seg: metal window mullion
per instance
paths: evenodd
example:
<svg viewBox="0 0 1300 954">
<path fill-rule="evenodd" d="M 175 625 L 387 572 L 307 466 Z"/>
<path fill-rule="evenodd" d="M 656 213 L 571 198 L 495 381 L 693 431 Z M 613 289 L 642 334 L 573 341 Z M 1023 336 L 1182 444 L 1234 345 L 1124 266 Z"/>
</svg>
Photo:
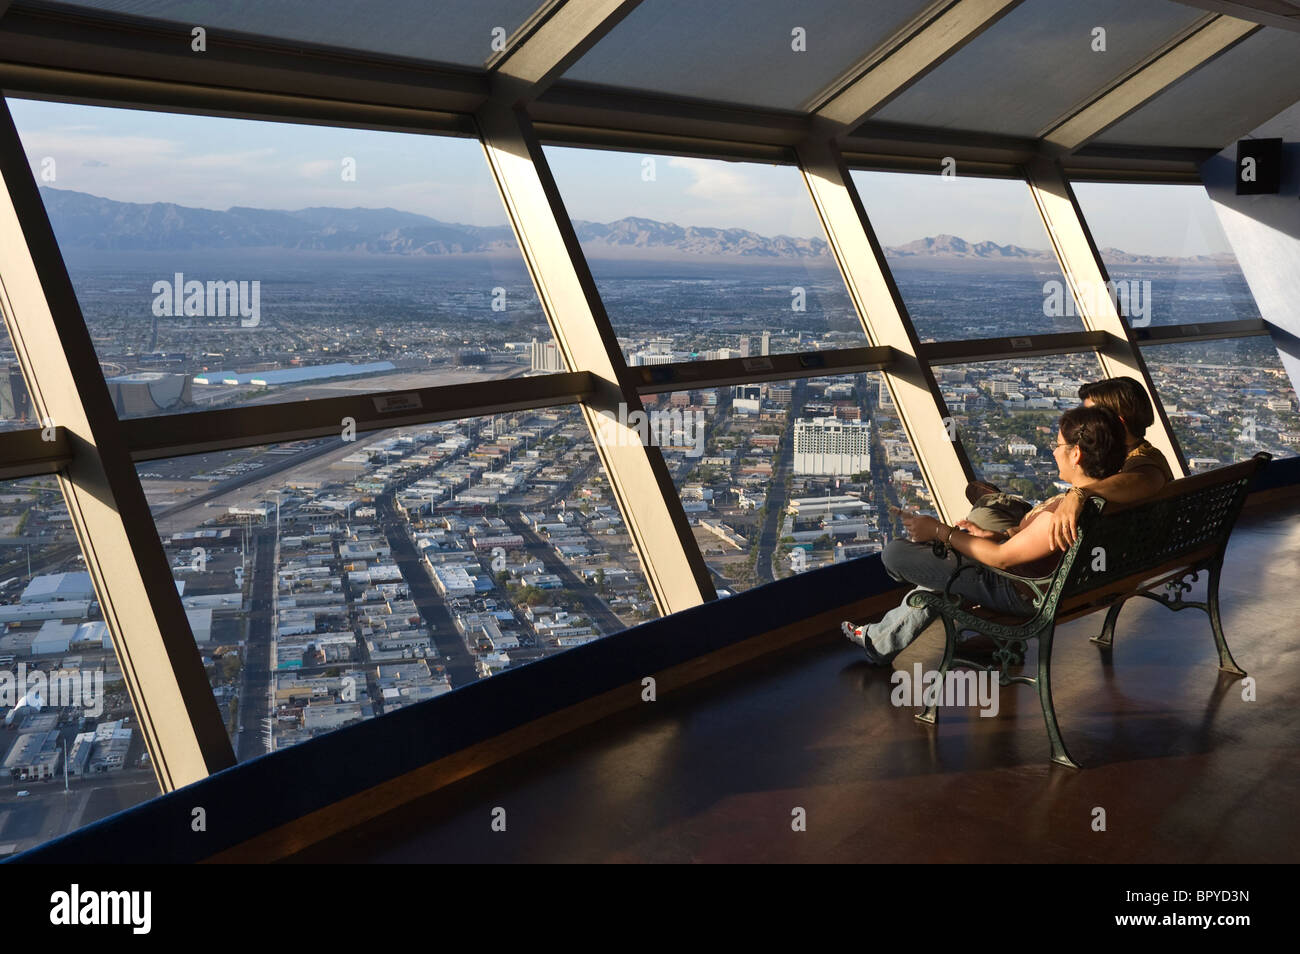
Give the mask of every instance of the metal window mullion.
<svg viewBox="0 0 1300 954">
<path fill-rule="evenodd" d="M 1146 439 L 1165 454 L 1176 474 L 1184 477 L 1187 473 L 1186 460 L 1169 421 L 1140 350 L 1127 323 L 1120 317 L 1111 296 L 1103 292 L 1109 279 L 1107 272 L 1084 218 L 1076 197 L 1058 162 L 1041 158 L 1026 168 L 1029 187 L 1086 330 L 1106 332 L 1108 344 L 1096 352 L 1105 377 L 1127 376 L 1139 380 L 1147 391 L 1155 411 L 1155 421 L 1146 433 Z"/>
<path fill-rule="evenodd" d="M 122 420 L 126 442 L 135 462 L 295 440 L 340 436 L 344 421 L 350 421 L 358 433 L 578 403 L 590 390 L 590 375 L 566 372 L 519 378 L 427 387 L 412 390 L 380 391 L 340 397 L 213 409 Z"/>
<path fill-rule="evenodd" d="M 161 787 L 167 792 L 235 763 L 234 754 L 109 395 L 94 348 L 8 108 L 3 104 L 0 120 L 0 304 L 41 425 L 65 429 L 72 457 L 59 475 L 60 486 Z"/>
<path fill-rule="evenodd" d="M 712 581 L 659 448 L 645 445 L 620 417 L 644 408 L 605 310 L 538 140 L 524 111 L 493 101 L 478 114 L 484 150 L 553 333 L 569 368 L 593 374 L 593 394 L 580 403 L 595 445 L 661 614 L 673 613 L 717 597 Z"/>
<path fill-rule="evenodd" d="M 893 347 L 897 358 L 883 373 L 907 437 L 942 518 L 952 523 L 970 509 L 965 497 L 965 486 L 974 474 L 961 444 L 949 436 L 956 433 L 944 421 L 951 418 L 928 362 L 920 354 L 920 345 L 902 299 L 884 258 L 884 252 L 867 217 L 842 156 L 831 135 L 810 138 L 798 147 L 800 166 L 839 267 L 871 345 Z"/>
</svg>

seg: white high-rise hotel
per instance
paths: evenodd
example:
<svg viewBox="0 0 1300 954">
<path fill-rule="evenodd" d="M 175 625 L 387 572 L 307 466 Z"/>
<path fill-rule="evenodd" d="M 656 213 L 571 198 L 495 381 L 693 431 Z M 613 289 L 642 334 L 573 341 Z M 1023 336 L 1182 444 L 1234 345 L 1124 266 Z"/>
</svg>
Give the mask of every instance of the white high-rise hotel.
<svg viewBox="0 0 1300 954">
<path fill-rule="evenodd" d="M 870 470 L 870 423 L 865 421 L 848 421 L 833 417 L 796 419 L 794 426 L 794 471 L 795 475 L 850 476 Z"/>
<path fill-rule="evenodd" d="M 539 342 L 538 338 L 533 338 L 530 346 L 531 370 L 537 372 L 565 372 L 567 369 L 558 347 L 554 341 Z"/>
</svg>

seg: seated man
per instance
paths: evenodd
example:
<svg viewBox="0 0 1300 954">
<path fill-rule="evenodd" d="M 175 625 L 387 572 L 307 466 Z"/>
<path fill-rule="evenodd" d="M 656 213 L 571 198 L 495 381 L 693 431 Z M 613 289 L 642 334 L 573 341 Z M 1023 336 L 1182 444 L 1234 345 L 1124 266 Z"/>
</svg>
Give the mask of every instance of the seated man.
<svg viewBox="0 0 1300 954">
<path fill-rule="evenodd" d="M 1144 439 L 1145 430 L 1154 423 L 1154 409 L 1141 383 L 1131 377 L 1115 377 L 1085 384 L 1077 392 L 1085 407 L 1102 406 L 1117 414 L 1126 427 L 1127 457 L 1119 473 L 1098 482 L 1085 493 L 1073 494 L 1059 505 L 1052 517 L 1052 539 L 1059 549 L 1068 549 L 1077 536 L 1077 521 L 1087 496 L 1095 495 L 1114 503 L 1131 503 L 1153 495 L 1174 479 L 1171 468 L 1160 451 Z M 976 508 L 956 527 L 992 539 L 1008 539 L 1028 507 L 1024 501 L 999 492 L 995 486 L 982 482 L 971 482 L 966 494 Z"/>
<path fill-rule="evenodd" d="M 1035 507 L 1024 517 L 1009 540 L 995 540 L 942 524 L 933 517 L 910 514 L 903 519 L 912 541 L 894 540 L 885 547 L 881 559 L 893 578 L 910 582 L 922 589 L 942 590 L 958 564 L 951 552 L 941 558 L 935 554 L 930 541 L 939 540 L 968 559 L 985 565 L 961 575 L 950 590 L 969 604 L 979 604 L 1001 613 L 1022 616 L 1033 615 L 1032 597 L 1025 586 L 983 568 L 991 567 L 1027 577 L 1050 575 L 1060 558 L 1060 548 L 1052 540 L 1052 514 L 1068 495 L 1087 495 L 1104 479 L 1120 471 L 1127 451 L 1124 426 L 1115 413 L 1101 406 L 1072 408 L 1061 416 L 1054 456 L 1061 480 L 1071 483 L 1071 490 Z M 872 665 L 886 665 L 936 618 L 931 609 L 908 606 L 905 596 L 903 604 L 886 614 L 881 622 L 860 628 L 844 622 L 844 634 L 863 649 Z"/>
</svg>

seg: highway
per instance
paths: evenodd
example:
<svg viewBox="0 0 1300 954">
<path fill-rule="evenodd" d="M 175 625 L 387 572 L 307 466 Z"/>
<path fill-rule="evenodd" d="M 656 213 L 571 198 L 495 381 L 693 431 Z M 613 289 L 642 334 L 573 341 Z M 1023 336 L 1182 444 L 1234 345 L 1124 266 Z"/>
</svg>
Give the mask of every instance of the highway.
<svg viewBox="0 0 1300 954">
<path fill-rule="evenodd" d="M 398 566 L 421 616 L 431 628 L 433 642 L 454 689 L 474 682 L 478 679 L 474 658 L 456 629 L 449 609 L 435 586 L 422 558 L 411 540 L 406 519 L 397 513 L 393 495 L 390 491 L 376 498 L 376 515 L 391 548 L 394 561 Z"/>
<path fill-rule="evenodd" d="M 256 531 L 253 536 L 251 583 L 237 724 L 241 730 L 236 733 L 236 757 L 240 762 L 265 754 L 269 749 L 263 738 L 263 725 L 273 716 L 271 698 L 273 687 L 273 596 L 276 583 L 274 554 L 275 530 L 270 528 Z"/>
</svg>

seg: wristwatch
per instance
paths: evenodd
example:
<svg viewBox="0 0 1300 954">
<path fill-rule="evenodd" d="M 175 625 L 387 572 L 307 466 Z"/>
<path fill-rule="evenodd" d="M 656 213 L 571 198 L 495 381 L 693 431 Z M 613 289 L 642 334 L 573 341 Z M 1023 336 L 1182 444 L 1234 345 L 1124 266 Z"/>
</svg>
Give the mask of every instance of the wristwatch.
<svg viewBox="0 0 1300 954">
<path fill-rule="evenodd" d="M 1086 502 L 1090 494 L 1085 488 L 1074 486 L 1068 492 L 1069 494 L 1078 496 L 1081 502 Z"/>
</svg>

